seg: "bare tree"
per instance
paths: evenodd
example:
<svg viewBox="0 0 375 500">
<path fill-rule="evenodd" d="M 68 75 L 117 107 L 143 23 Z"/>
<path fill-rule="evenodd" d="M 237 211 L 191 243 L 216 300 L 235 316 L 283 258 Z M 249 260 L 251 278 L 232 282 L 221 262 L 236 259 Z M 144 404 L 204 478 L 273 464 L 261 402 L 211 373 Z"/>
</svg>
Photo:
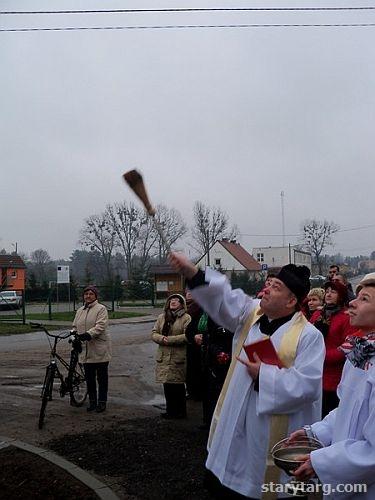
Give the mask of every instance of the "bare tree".
<svg viewBox="0 0 375 500">
<path fill-rule="evenodd" d="M 133 271 L 133 261 L 140 234 L 142 224 L 144 223 L 145 216 L 141 210 L 137 208 L 131 203 L 124 202 L 113 205 L 108 205 L 107 208 L 110 224 L 116 236 L 116 243 L 117 247 L 121 248 L 125 257 L 126 262 L 128 279 L 132 279 Z"/>
<path fill-rule="evenodd" d="M 100 254 L 105 265 L 106 276 L 108 281 L 112 281 L 112 269 L 111 262 L 115 245 L 116 235 L 110 223 L 109 211 L 107 207 L 106 211 L 99 215 L 93 215 L 84 220 L 84 226 L 81 231 L 79 243 L 85 247 L 89 247 L 92 251 L 97 250 Z"/>
<path fill-rule="evenodd" d="M 162 229 L 167 243 L 170 247 L 187 232 L 186 226 L 178 210 L 172 208 L 170 209 L 161 204 L 156 207 L 156 218 Z M 160 263 L 164 262 L 167 256 L 168 250 L 165 244 L 158 234 L 157 235 L 158 259 Z"/>
<path fill-rule="evenodd" d="M 137 275 L 142 278 L 146 278 L 149 270 L 150 264 L 150 259 L 154 258 L 157 252 L 156 248 L 156 244 L 159 237 L 154 224 L 153 220 L 145 214 L 141 221 L 141 226 L 138 240 L 137 245 Z"/>
<path fill-rule="evenodd" d="M 207 254 L 207 264 L 210 265 L 209 251 L 213 244 L 219 239 L 226 237 L 235 238 L 236 229 L 235 225 L 229 230 L 229 219 L 226 213 L 217 207 L 209 207 L 198 201 L 194 204 L 193 214 L 194 212 L 194 222 L 195 224 L 192 231 L 192 235 L 200 250 L 203 254 Z"/>
<path fill-rule="evenodd" d="M 47 251 L 41 248 L 36 250 L 31 253 L 30 257 L 31 263 L 32 261 L 34 271 L 40 284 L 45 281 L 47 273 L 47 269 L 51 263 L 51 259 Z"/>
<path fill-rule="evenodd" d="M 328 222 L 327 220 L 321 221 L 314 219 L 307 219 L 302 224 L 304 245 L 310 250 L 317 264 L 319 274 L 322 274 L 323 270 L 323 266 L 322 251 L 328 246 L 333 245 L 333 236 L 340 228 L 340 226 L 333 222 Z"/>
<path fill-rule="evenodd" d="M 108 205 L 107 208 L 111 225 L 116 234 L 116 241 L 117 245 L 122 251 L 125 257 L 127 268 L 128 279 L 132 279 L 135 273 L 143 277 L 147 274 L 151 259 L 158 254 L 160 259 L 165 258 L 167 250 L 157 231 L 151 218 L 146 215 L 141 209 L 137 208 L 131 203 L 124 202 L 120 204 Z M 159 205 L 157 208 L 156 218 L 163 229 L 168 244 L 171 245 L 181 236 L 186 232 L 186 228 L 178 211 Z M 134 262 L 136 256 L 136 267 Z"/>
</svg>

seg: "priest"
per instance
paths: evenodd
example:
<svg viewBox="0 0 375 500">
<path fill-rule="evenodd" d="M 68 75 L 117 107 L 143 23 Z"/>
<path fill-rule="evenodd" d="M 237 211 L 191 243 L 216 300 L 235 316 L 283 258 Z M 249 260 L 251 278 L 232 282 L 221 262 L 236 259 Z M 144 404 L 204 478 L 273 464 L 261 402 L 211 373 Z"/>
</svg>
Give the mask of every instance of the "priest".
<svg viewBox="0 0 375 500">
<path fill-rule="evenodd" d="M 308 322 L 300 311 L 300 306 L 310 288 L 308 267 L 290 264 L 283 267 L 265 290 L 261 301 L 251 298 L 239 289 L 233 290 L 225 276 L 208 268 L 204 271 L 198 269 L 181 253 L 170 253 L 170 263 L 185 277 L 195 301 L 219 324 L 234 333 L 232 362 L 212 419 L 208 443 L 208 455 L 206 466 L 209 472 L 211 489 L 217 498 L 276 498 L 267 486 L 287 480 L 273 464 L 270 452 L 274 444 L 307 422 L 312 423 L 319 417 L 321 409 L 321 381 L 325 351 L 323 338 L 320 332 Z M 256 353 L 251 363 L 242 347 L 268 337 L 275 348 L 282 366 L 263 363 Z"/>
<path fill-rule="evenodd" d="M 347 358 L 340 383 L 338 387 L 339 406 L 328 414 L 323 420 L 293 433 L 290 437 L 290 442 L 306 435 L 318 438 L 325 446 L 304 457 L 305 461 L 295 472 L 297 479 L 303 480 L 317 476 L 322 484 L 322 490 L 327 498 L 338 498 L 371 500 L 375 498 L 375 273 L 370 273 L 364 277 L 357 287 L 357 297 L 349 303 L 350 324 L 359 329 L 355 336 L 348 337 L 342 348 Z"/>
</svg>

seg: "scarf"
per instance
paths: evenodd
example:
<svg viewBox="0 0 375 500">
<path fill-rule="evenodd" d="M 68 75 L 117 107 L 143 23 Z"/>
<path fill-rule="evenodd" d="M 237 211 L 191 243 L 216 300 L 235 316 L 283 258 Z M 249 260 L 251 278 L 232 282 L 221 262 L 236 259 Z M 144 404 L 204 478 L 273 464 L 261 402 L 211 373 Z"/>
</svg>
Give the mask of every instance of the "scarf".
<svg viewBox="0 0 375 500">
<path fill-rule="evenodd" d="M 325 338 L 328 333 L 332 316 L 337 313 L 342 309 L 342 305 L 325 305 L 322 310 L 321 315 L 315 322 L 314 325 L 323 335 Z"/>
<path fill-rule="evenodd" d="M 203 313 L 200 318 L 199 320 L 198 327 L 198 331 L 201 335 L 202 334 L 208 331 L 208 317 L 207 313 Z"/>
<path fill-rule="evenodd" d="M 168 336 L 170 332 L 171 327 L 177 318 L 182 316 L 186 313 L 185 312 L 184 308 L 180 308 L 180 309 L 173 311 L 169 309 L 166 310 L 164 318 L 165 319 L 164 324 L 162 330 L 162 334 L 166 336 Z"/>
<path fill-rule="evenodd" d="M 375 354 L 375 333 L 371 333 L 365 336 L 351 335 L 346 338 L 344 343 L 338 348 L 344 352 L 347 358 L 354 366 L 364 370 L 366 370 L 373 364 L 369 361 Z"/>
</svg>

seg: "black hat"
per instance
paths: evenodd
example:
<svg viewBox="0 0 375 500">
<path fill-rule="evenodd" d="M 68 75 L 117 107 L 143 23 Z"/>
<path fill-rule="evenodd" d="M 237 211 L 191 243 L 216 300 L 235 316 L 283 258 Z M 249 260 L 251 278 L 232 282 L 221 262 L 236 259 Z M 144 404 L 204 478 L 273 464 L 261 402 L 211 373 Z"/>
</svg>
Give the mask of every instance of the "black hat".
<svg viewBox="0 0 375 500">
<path fill-rule="evenodd" d="M 308 293 L 310 289 L 310 283 L 309 279 L 310 275 L 310 271 L 308 267 L 304 266 L 298 266 L 294 264 L 289 264 L 282 267 L 280 271 L 276 276 L 276 278 L 283 282 L 292 293 L 296 296 L 299 303 L 301 303 Z"/>
</svg>

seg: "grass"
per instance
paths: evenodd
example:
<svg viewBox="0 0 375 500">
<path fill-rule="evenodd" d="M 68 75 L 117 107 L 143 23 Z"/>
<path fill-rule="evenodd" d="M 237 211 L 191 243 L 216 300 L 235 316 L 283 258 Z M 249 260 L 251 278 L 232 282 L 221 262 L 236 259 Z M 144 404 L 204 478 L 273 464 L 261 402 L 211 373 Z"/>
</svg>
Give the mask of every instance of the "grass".
<svg viewBox="0 0 375 500">
<path fill-rule="evenodd" d="M 4 320 L 0 322 L 0 335 L 7 335 L 29 333 L 36 330 L 31 328 L 29 324 L 24 325 L 19 322 L 22 320 L 22 316 L 18 315 L 11 315 L 7 316 L 3 316 Z M 114 312 L 109 311 L 108 313 L 109 319 L 116 319 L 138 317 L 144 316 L 144 314 L 133 312 L 116 311 Z M 72 324 L 75 314 L 73 311 L 67 312 L 53 312 L 51 316 L 53 321 L 66 321 Z M 48 313 L 31 313 L 26 315 L 26 322 L 33 321 L 41 322 L 49 320 L 49 317 Z M 61 325 L 52 325 L 48 324 L 48 330 L 53 330 L 62 329 Z M 15 320 L 19 321 L 18 323 L 11 323 Z"/>
<path fill-rule="evenodd" d="M 0 335 L 6 335 L 21 334 L 26 333 L 35 332 L 35 329 L 31 328 L 28 324 L 24 325 L 19 323 L 5 323 L 0 322 Z M 61 329 L 61 326 L 53 325 L 48 325 L 48 330 L 56 330 Z"/>
<path fill-rule="evenodd" d="M 117 311 L 113 312 L 109 311 L 108 313 L 109 319 L 117 319 L 126 318 L 139 317 L 144 316 L 144 314 L 135 312 L 131 312 Z M 52 320 L 65 321 L 73 321 L 76 312 L 70 311 L 65 312 L 52 312 L 51 317 Z M 35 320 L 39 320 L 41 321 L 50 319 L 48 313 L 30 313 L 26 315 L 26 321 Z M 4 319 L 9 320 L 20 320 L 22 316 L 18 315 L 10 315 L 8 316 L 4 316 Z"/>
<path fill-rule="evenodd" d="M 163 307 L 165 304 L 165 300 L 161 301 L 156 301 L 152 304 L 148 301 L 143 302 L 141 301 L 121 301 L 119 302 L 119 306 L 124 307 L 143 307 L 148 308 L 159 307 Z"/>
</svg>

